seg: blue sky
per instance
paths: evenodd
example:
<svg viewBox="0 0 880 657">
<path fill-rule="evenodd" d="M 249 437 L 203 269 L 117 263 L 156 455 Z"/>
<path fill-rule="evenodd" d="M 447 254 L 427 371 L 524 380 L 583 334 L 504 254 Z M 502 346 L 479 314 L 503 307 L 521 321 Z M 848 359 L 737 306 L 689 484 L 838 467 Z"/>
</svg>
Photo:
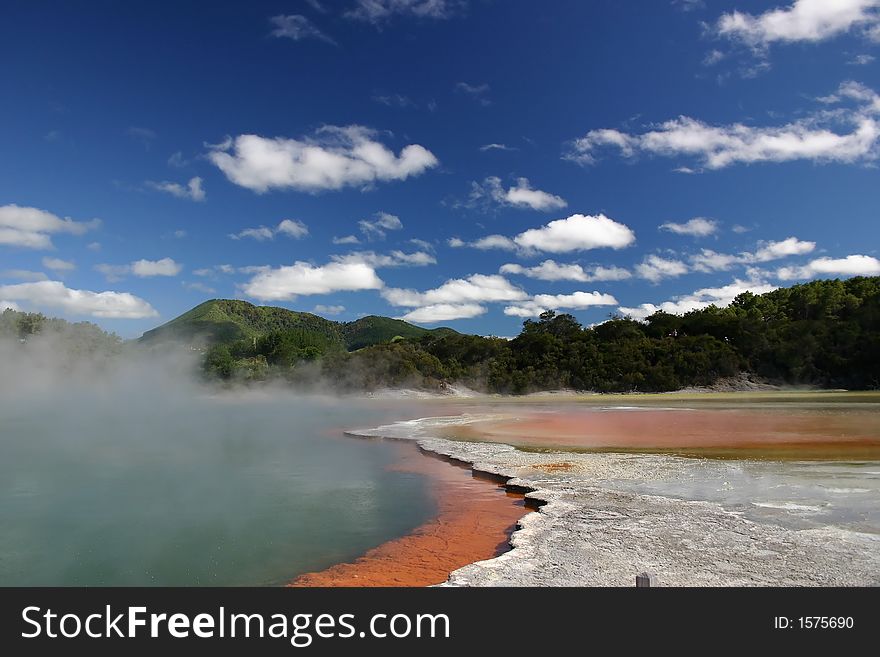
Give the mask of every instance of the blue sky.
<svg viewBox="0 0 880 657">
<path fill-rule="evenodd" d="M 880 116 L 880 0 L 581 2 L 536 3 L 517 0 L 292 0 L 248 3 L 160 2 L 6 3 L 0 34 L 0 305 L 93 322 L 131 338 L 211 297 L 238 298 L 349 320 L 376 313 L 483 334 L 516 335 L 523 319 L 549 308 L 571 313 L 588 325 L 617 312 L 641 318 L 658 307 L 677 312 L 729 300 L 741 290 L 763 291 L 816 278 L 878 273 Z"/>
</svg>

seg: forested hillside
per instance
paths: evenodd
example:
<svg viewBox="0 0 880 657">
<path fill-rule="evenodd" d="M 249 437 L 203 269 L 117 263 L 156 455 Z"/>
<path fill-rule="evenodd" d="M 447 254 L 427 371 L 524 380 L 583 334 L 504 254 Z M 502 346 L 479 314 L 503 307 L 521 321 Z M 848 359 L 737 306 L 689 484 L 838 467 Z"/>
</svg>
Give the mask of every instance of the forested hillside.
<svg viewBox="0 0 880 657">
<path fill-rule="evenodd" d="M 434 388 L 456 381 L 486 392 L 517 393 L 564 388 L 605 392 L 674 390 L 682 387 L 708 385 L 720 378 L 746 371 L 780 383 L 861 389 L 880 388 L 880 277 L 859 277 L 846 280 L 817 281 L 760 295 L 743 293 L 727 308 L 710 307 L 680 316 L 657 312 L 643 323 L 619 316 L 591 328 L 584 328 L 570 315 L 543 314 L 538 320 L 526 320 L 519 336 L 511 340 L 441 332 L 409 337 L 403 336 L 350 353 L 333 341 L 322 342 L 295 331 L 234 345 L 216 347 L 207 354 L 205 371 L 209 377 L 252 379 L 280 378 L 297 383 L 319 382 L 350 391 L 388 386 L 413 386 Z"/>
</svg>

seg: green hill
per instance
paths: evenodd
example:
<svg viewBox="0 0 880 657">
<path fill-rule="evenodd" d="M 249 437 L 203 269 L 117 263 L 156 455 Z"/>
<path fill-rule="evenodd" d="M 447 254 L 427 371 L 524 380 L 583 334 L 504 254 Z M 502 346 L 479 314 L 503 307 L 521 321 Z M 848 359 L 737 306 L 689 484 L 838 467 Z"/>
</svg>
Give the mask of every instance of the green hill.
<svg viewBox="0 0 880 657">
<path fill-rule="evenodd" d="M 203 303 L 165 324 L 144 333 L 140 340 L 144 343 L 167 341 L 189 342 L 204 344 L 231 343 L 239 340 L 259 337 L 276 331 L 303 330 L 314 332 L 341 343 L 342 337 L 337 323 L 309 313 L 295 312 L 282 308 L 266 306 L 256 306 L 245 301 L 215 299 Z"/>
<path fill-rule="evenodd" d="M 402 320 L 378 316 L 366 316 L 352 322 L 341 324 L 341 330 L 347 349 L 353 351 L 365 347 L 390 341 L 397 337 L 409 339 L 416 339 L 429 334 L 439 336 L 457 332 L 452 329 L 445 327 L 434 329 L 425 329 L 408 323 Z"/>
<path fill-rule="evenodd" d="M 163 325 L 144 333 L 140 340 L 143 344 L 172 341 L 204 345 L 229 344 L 246 339 L 260 338 L 276 332 L 295 332 L 302 337 L 311 334 L 323 344 L 337 344 L 351 350 L 391 341 L 396 337 L 417 338 L 430 334 L 442 335 L 456 332 L 449 328 L 425 329 L 400 320 L 384 317 L 370 316 L 346 323 L 335 322 L 310 313 L 292 311 L 284 308 L 254 305 L 246 301 L 216 299 L 205 302 Z"/>
</svg>

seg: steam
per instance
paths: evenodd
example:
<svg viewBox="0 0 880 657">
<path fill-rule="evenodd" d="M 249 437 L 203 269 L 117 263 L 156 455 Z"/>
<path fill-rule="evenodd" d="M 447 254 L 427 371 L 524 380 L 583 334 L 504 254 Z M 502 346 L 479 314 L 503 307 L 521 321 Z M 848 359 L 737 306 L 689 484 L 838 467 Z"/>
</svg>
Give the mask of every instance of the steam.
<svg viewBox="0 0 880 657">
<path fill-rule="evenodd" d="M 300 574 L 353 558 L 384 541 L 403 534 L 429 517 L 431 502 L 420 480 L 388 470 L 400 446 L 343 438 L 342 429 L 386 422 L 389 411 L 377 404 L 329 395 L 306 394 L 281 385 L 216 387 L 203 382 L 200 367 L 202 354 L 185 347 L 168 344 L 145 348 L 116 342 L 95 344 L 64 331 L 45 330 L 22 341 L 17 336 L 0 338 L 0 527 L 0 585 L 131 585 L 280 584 Z"/>
</svg>

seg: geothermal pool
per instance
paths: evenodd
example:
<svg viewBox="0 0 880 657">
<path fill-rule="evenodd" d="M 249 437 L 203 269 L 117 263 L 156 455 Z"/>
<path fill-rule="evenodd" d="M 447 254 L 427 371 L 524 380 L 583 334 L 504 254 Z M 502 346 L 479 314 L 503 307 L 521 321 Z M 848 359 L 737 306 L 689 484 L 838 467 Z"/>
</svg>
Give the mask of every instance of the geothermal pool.
<svg viewBox="0 0 880 657">
<path fill-rule="evenodd" d="M 436 507 L 423 474 L 393 467 L 408 445 L 377 441 L 360 441 L 342 436 L 342 430 L 353 425 L 379 423 L 389 416 L 378 405 L 318 397 L 301 399 L 289 393 L 213 396 L 178 390 L 165 394 L 139 386 L 131 391 L 53 391 L 52 395 L 3 396 L 0 407 L 0 585 L 281 585 L 298 575 L 351 560 L 386 541 L 403 535 L 433 516 Z"/>
</svg>

